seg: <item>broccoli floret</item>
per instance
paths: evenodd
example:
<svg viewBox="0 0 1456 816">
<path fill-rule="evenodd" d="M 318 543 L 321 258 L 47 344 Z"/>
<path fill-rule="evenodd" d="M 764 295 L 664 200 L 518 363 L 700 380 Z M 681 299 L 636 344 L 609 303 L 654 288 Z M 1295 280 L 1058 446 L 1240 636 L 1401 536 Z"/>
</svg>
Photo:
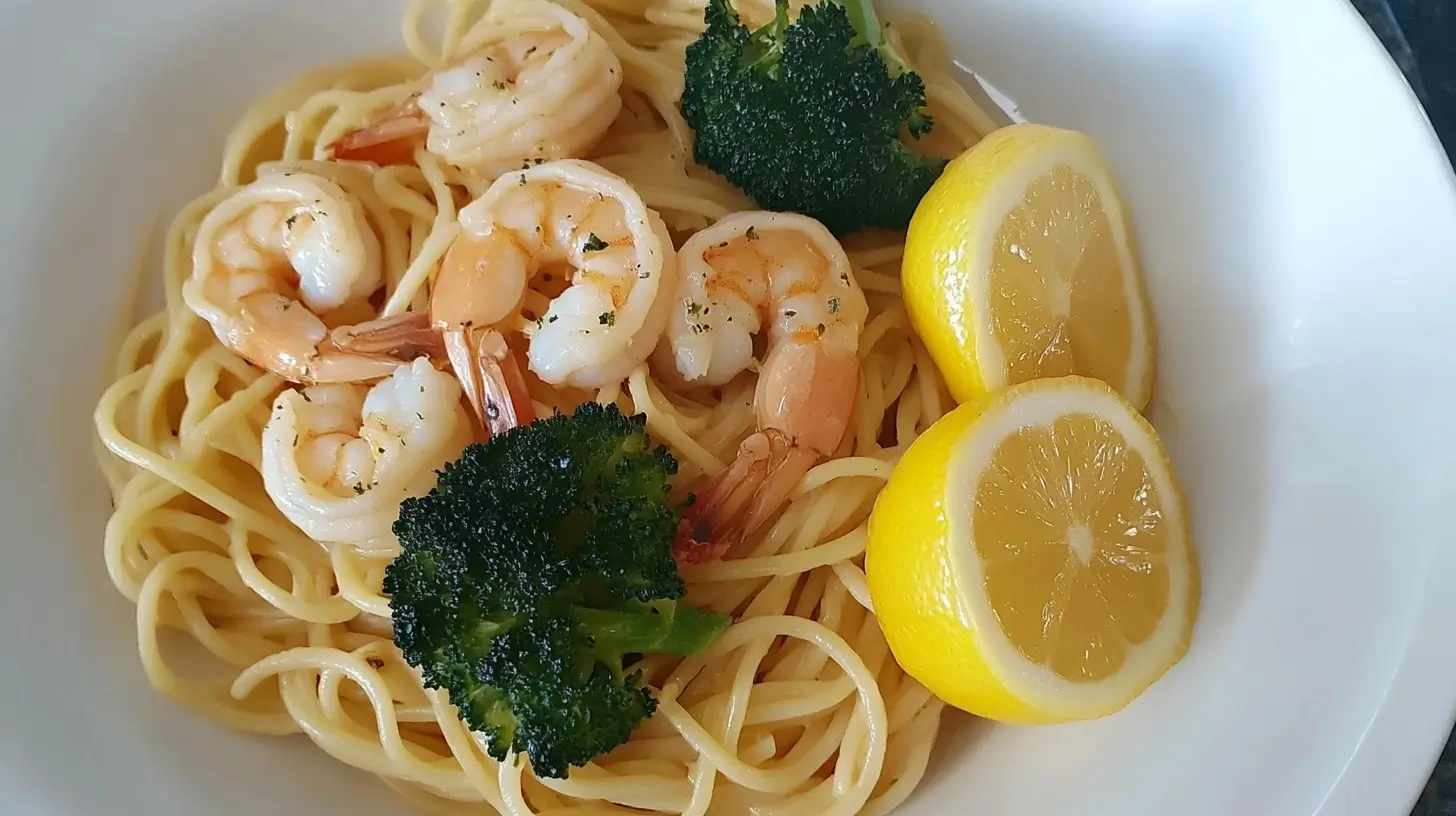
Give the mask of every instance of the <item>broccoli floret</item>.
<svg viewBox="0 0 1456 816">
<path fill-rule="evenodd" d="M 728 618 L 681 602 L 686 589 L 670 550 L 682 507 L 671 498 L 667 481 L 678 469 L 673 456 L 647 438 L 644 415 L 624 416 L 614 407 L 586 403 L 572 414 L 547 417 L 467 448 L 458 460 L 445 466 L 430 494 L 403 502 L 394 528 L 403 550 L 386 571 L 384 589 L 390 598 L 396 644 L 430 687 L 447 690 L 467 726 L 487 736 L 487 753 L 503 761 L 511 750 L 528 755 L 537 774 L 556 778 L 625 742 L 640 723 L 654 712 L 657 702 L 638 674 L 627 670 L 633 656 L 660 653 L 688 656 L 707 646 L 727 626 Z"/>
<path fill-rule="evenodd" d="M 775 21 L 751 33 L 727 0 L 707 0 L 706 30 L 687 50 L 682 113 L 696 134 L 694 153 L 697 162 L 717 172 L 769 209 L 799 212 L 814 217 L 841 236 L 866 226 L 905 229 L 915 208 L 947 162 L 911 150 L 899 139 L 902 125 L 915 139 L 931 131 L 924 85 L 883 38 L 870 0 L 824 0 L 806 8 L 790 24 L 787 0 L 778 0 Z"/>
</svg>

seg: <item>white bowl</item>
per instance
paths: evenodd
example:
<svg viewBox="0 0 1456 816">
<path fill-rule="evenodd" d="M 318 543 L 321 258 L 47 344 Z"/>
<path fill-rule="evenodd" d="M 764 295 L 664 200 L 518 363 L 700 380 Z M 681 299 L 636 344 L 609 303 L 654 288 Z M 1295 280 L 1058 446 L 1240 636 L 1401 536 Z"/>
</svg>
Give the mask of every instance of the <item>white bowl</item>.
<svg viewBox="0 0 1456 816">
<path fill-rule="evenodd" d="M 1099 0 L 920 0 L 941 22 L 955 54 L 1017 100 L 1028 118 L 1088 130 L 1110 154 L 1137 221 L 1162 345 L 1155 417 L 1188 488 L 1206 582 L 1202 614 L 1188 658 L 1127 711 L 1095 723 L 1039 730 L 992 727 L 949 716 L 932 772 L 904 814 L 1404 814 L 1446 734 L 1456 701 L 1456 557 L 1446 513 L 1455 506 L 1456 188 L 1435 139 L 1396 72 L 1355 14 L 1339 0 Z M 108 585 L 99 548 L 108 500 L 92 460 L 91 406 L 101 387 L 133 260 L 147 232 L 212 182 L 223 133 L 251 99 L 297 72 L 324 62 L 397 47 L 399 2 L 344 0 L 74 0 L 70 3 L 8 3 L 0 14 L 0 94 L 6 109 L 0 158 L 0 353 L 5 539 L 0 591 L 0 811 L 18 814 L 402 813 L 382 785 L 328 758 L 305 740 L 240 736 L 192 716 L 150 690 L 137 663 L 131 607 Z"/>
</svg>

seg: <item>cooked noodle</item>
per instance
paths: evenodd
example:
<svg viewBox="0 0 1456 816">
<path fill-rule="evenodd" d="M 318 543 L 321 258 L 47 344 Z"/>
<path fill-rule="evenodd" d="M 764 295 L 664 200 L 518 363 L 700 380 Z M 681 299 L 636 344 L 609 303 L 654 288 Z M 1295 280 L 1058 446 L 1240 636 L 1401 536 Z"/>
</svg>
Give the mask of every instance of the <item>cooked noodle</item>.
<svg viewBox="0 0 1456 816">
<path fill-rule="evenodd" d="M 685 567 L 692 602 L 734 615 L 737 621 L 708 652 L 685 660 L 649 657 L 641 667 L 658 692 L 660 710 L 629 742 L 562 780 L 535 778 L 524 763 L 493 761 L 440 693 L 425 689 L 393 645 L 381 584 L 390 554 L 315 542 L 283 518 L 265 492 L 260 474 L 261 432 L 283 383 L 226 349 L 180 298 L 199 224 L 209 208 L 271 161 L 331 177 L 360 197 L 381 242 L 389 314 L 427 307 L 427 283 L 457 231 L 456 208 L 485 186 L 420 149 L 413 164 L 376 171 L 324 161 L 323 146 L 407 97 L 405 82 L 487 37 L 483 0 L 416 0 L 405 15 L 404 36 L 413 58 L 366 60 L 314 71 L 261 99 L 238 123 L 224 145 L 219 186 L 183 209 L 166 234 L 163 260 L 164 309 L 138 323 L 121 344 L 113 379 L 94 412 L 115 509 L 105 531 L 105 561 L 117 589 L 136 604 L 141 663 L 156 689 L 229 727 L 269 735 L 305 733 L 333 757 L 380 776 L 415 807 L 437 813 L 610 814 L 640 812 L 803 815 L 889 812 L 910 794 L 926 768 L 943 706 L 895 665 L 871 612 L 862 566 L 867 515 L 900 450 L 952 405 L 927 354 L 911 332 L 898 287 L 899 235 L 859 235 L 846 245 L 871 309 L 861 344 L 862 383 L 854 418 L 838 457 L 813 468 L 777 521 L 717 563 Z M 727 213 L 752 207 L 743 194 L 690 162 L 690 133 L 677 110 L 684 48 L 702 28 L 702 0 L 559 0 L 605 37 L 624 67 L 623 112 L 590 158 L 626 178 L 680 239 Z M 719 472 L 754 426 L 752 372 L 716 392 L 682 390 L 643 367 L 619 386 L 594 394 L 530 384 L 539 411 L 563 410 L 592 397 L 648 416 L 649 431 L 674 450 L 689 488 Z M 933 25 L 912 19 L 889 29 L 927 84 L 940 150 L 959 152 L 994 123 L 960 87 Z M 771 2 L 739 3 L 751 24 L 769 19 Z M 182 655 L 172 631 L 209 658 Z"/>
</svg>

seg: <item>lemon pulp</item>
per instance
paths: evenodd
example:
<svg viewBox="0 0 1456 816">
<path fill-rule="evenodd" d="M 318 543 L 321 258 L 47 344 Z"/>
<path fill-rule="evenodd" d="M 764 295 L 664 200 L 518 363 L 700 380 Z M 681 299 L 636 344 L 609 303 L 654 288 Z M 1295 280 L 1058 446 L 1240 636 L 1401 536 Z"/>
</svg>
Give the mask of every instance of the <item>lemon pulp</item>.
<svg viewBox="0 0 1456 816">
<path fill-rule="evenodd" d="M 983 563 L 984 589 L 990 606 L 1007 638 L 1026 659 L 1072 681 L 1104 679 L 1123 667 L 1128 647 L 1148 640 L 1167 606 L 1170 580 L 1161 566 L 1169 543 L 1161 502 L 1142 457 L 1124 444 L 1110 423 L 1084 413 L 1058 417 L 1050 426 L 1023 428 L 1004 440 L 992 454 L 991 467 L 982 473 L 975 496 L 971 529 L 976 553 Z"/>
<path fill-rule="evenodd" d="M 998 130 L 951 162 L 917 209 L 907 234 L 902 276 L 907 311 L 955 397 L 962 402 L 978 399 L 1003 387 L 1035 379 L 1077 374 L 1107 381 L 1140 411 L 1150 399 L 1154 361 L 1154 333 L 1145 302 L 1139 260 L 1116 186 L 1095 144 L 1085 134 L 1039 125 L 1018 125 Z"/>
<path fill-rule="evenodd" d="M 1004 380 L 1013 383 L 1076 373 L 1114 383 L 1122 381 L 1131 353 L 1132 334 L 1122 273 L 1109 221 L 1097 190 L 1087 178 L 1065 165 L 1059 165 L 1027 186 L 1023 200 L 1005 216 L 993 240 L 989 276 L 989 328 L 1004 357 Z"/>
</svg>

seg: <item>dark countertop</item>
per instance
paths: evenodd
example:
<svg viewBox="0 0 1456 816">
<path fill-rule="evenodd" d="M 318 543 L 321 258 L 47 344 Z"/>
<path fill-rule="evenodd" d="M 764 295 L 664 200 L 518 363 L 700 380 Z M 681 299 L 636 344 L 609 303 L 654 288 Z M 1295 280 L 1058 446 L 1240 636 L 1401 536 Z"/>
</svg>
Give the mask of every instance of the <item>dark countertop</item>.
<svg viewBox="0 0 1456 816">
<path fill-rule="evenodd" d="M 1450 157 L 1456 158 L 1456 0 L 1352 0 L 1384 43 L 1420 98 Z M 1449 741 L 1426 787 L 1412 812 L 1412 816 L 1456 816 L 1456 739 Z"/>
<path fill-rule="evenodd" d="M 1456 0 L 1352 0 L 1386 46 L 1422 101 L 1449 155 L 1456 155 Z"/>
</svg>

